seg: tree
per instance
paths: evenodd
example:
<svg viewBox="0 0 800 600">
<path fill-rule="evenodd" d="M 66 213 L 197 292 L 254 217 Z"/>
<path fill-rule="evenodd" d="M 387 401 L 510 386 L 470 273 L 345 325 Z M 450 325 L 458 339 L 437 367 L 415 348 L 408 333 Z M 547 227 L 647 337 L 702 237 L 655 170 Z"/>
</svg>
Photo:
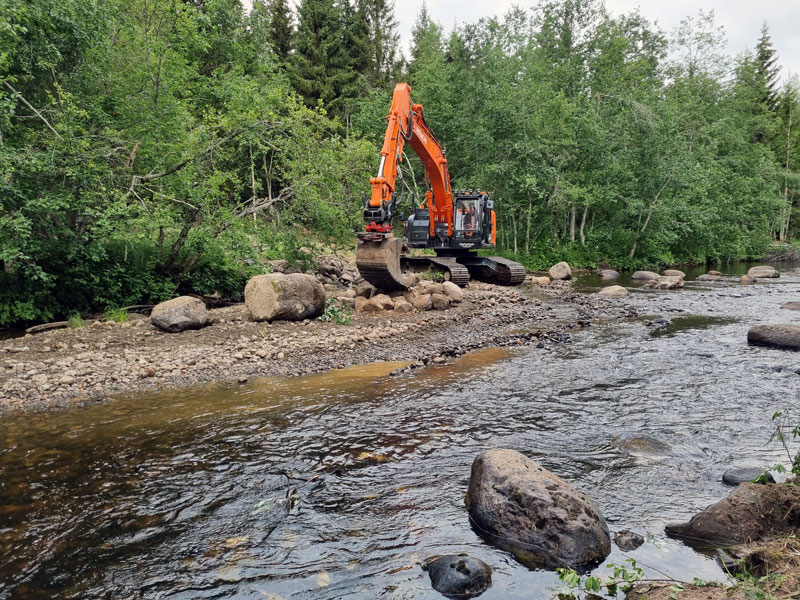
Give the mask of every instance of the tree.
<svg viewBox="0 0 800 600">
<path fill-rule="evenodd" d="M 269 18 L 269 26 L 270 42 L 273 52 L 280 61 L 285 64 L 288 60 L 293 47 L 293 22 L 291 10 L 287 0 L 269 0 L 266 6 L 266 11 Z M 264 0 L 257 0 L 257 4 L 261 4 Z"/>
<path fill-rule="evenodd" d="M 369 44 L 370 66 L 368 76 L 369 81 L 375 86 L 386 86 L 394 77 L 398 64 L 398 54 L 400 38 L 398 31 L 398 22 L 394 15 L 395 5 L 394 0 L 358 0 L 359 11 L 364 16 L 368 28 L 367 37 Z"/>
<path fill-rule="evenodd" d="M 780 70 L 777 54 L 773 46 L 766 21 L 762 23 L 761 35 L 757 44 L 755 57 L 756 61 L 756 67 L 757 83 L 760 88 L 761 100 L 771 111 L 775 111 L 777 107 L 779 91 L 778 84 L 778 77 Z"/>
</svg>

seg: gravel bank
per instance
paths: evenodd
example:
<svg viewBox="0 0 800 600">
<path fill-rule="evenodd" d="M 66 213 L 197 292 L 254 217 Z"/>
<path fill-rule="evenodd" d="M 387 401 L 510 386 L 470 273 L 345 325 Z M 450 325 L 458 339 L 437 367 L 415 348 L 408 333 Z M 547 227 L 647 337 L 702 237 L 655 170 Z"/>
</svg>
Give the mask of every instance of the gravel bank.
<svg viewBox="0 0 800 600">
<path fill-rule="evenodd" d="M 134 316 L 126 323 L 96 323 L 77 329 L 62 329 L 0 342 L 0 413 L 57 409 L 105 400 L 116 394 L 187 386 L 195 383 L 228 380 L 241 383 L 254 376 L 293 376 L 377 361 L 410 361 L 419 367 L 434 359 L 438 362 L 481 347 L 535 344 L 542 348 L 570 341 L 570 331 L 591 325 L 593 321 L 637 316 L 634 309 L 620 302 L 572 292 L 569 282 L 554 282 L 547 287 L 526 284 L 515 289 L 474 282 L 465 289 L 465 301 L 444 311 L 402 313 L 355 313 L 349 326 L 312 320 L 297 322 L 251 323 L 243 304 L 210 311 L 210 327 L 170 335 L 155 329 L 146 318 Z"/>
</svg>

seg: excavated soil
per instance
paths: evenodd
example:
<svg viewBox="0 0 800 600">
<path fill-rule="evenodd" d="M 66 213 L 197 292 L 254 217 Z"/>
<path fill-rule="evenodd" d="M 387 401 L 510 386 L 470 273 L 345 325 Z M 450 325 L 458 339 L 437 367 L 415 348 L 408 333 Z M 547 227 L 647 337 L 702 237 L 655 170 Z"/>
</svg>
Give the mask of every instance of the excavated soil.
<svg viewBox="0 0 800 600">
<path fill-rule="evenodd" d="M 466 288 L 464 301 L 447 310 L 409 313 L 355 313 L 349 325 L 313 320 L 294 322 L 255 323 L 249 320 L 244 304 L 211 310 L 209 327 L 172 334 L 155 329 L 146 318 L 134 314 L 127 323 L 96 322 L 78 329 L 61 329 L 0 342 L 0 413 L 64 408 L 102 400 L 119 393 L 188 386 L 195 383 L 228 380 L 242 384 L 253 376 L 293 376 L 377 361 L 409 361 L 412 368 L 484 347 L 538 344 L 545 351 L 554 344 L 570 343 L 570 332 L 591 325 L 592 321 L 636 316 L 635 309 L 615 301 L 573 293 L 568 282 L 555 282 L 545 287 L 527 285 L 511 288 L 473 282 Z"/>
</svg>

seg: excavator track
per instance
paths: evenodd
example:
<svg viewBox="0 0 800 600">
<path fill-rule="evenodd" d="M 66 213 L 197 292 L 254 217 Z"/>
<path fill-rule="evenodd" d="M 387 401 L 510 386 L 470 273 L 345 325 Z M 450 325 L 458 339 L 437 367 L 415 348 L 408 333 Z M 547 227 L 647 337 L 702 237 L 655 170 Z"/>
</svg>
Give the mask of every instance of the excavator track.
<svg viewBox="0 0 800 600">
<path fill-rule="evenodd" d="M 503 285 L 518 285 L 525 281 L 526 273 L 525 267 L 521 264 L 501 257 L 494 256 L 489 258 L 497 264 L 498 268 L 495 283 Z"/>
<path fill-rule="evenodd" d="M 411 267 L 412 271 L 424 271 L 433 266 L 434 270 L 442 272 L 445 280 L 450 281 L 461 287 L 466 286 L 470 279 L 470 274 L 468 269 L 453 257 L 429 256 L 403 256 L 401 262 L 405 268 Z"/>
<path fill-rule="evenodd" d="M 495 256 L 491 257 L 483 257 L 471 256 L 460 260 L 468 269 L 473 278 L 486 282 L 501 285 L 518 285 L 524 281 L 526 274 L 524 266 L 519 263 L 500 257 Z"/>
</svg>

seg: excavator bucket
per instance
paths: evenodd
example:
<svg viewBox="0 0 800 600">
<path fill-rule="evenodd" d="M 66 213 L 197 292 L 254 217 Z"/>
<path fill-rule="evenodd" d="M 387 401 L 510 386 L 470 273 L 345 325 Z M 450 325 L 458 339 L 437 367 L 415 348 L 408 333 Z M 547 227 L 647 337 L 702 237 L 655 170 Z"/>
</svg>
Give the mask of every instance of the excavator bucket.
<svg viewBox="0 0 800 600">
<path fill-rule="evenodd" d="M 403 239 L 392 237 L 376 240 L 360 239 L 356 255 L 356 265 L 362 277 L 377 288 L 384 291 L 407 290 L 408 286 L 403 276 L 401 268 L 401 259 Z"/>
</svg>

